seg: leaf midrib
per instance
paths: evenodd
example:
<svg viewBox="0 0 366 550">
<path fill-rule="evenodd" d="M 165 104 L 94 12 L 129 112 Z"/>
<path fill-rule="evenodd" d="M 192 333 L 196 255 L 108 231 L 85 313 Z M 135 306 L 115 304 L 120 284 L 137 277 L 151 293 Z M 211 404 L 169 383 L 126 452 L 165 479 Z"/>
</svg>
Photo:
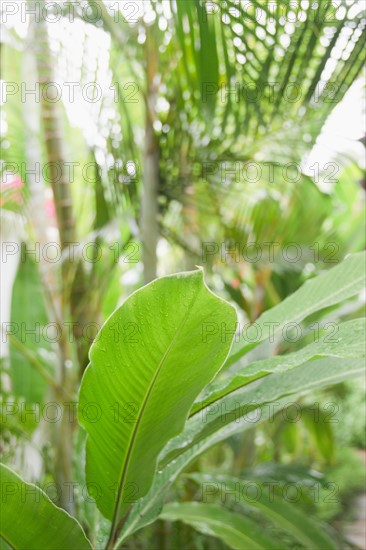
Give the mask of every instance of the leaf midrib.
<svg viewBox="0 0 366 550">
<path fill-rule="evenodd" d="M 0 538 L 4 540 L 7 545 L 8 543 L 8 545 L 12 550 L 16 550 L 16 547 L 7 539 L 3 533 L 1 533 L 0 536 Z"/>
<path fill-rule="evenodd" d="M 197 298 L 200 293 L 200 291 L 193 297 L 185 315 L 180 324 L 172 340 L 160 361 L 157 369 L 151 381 L 146 393 L 129 441 L 128 448 L 118 487 L 117 504 L 114 513 L 111 532 L 114 531 L 116 523 L 118 520 L 119 512 L 121 504 L 121 499 L 123 488 L 127 473 L 130 461 L 141 422 L 150 397 L 155 385 L 157 379 L 169 354 L 191 313 L 192 304 Z"/>
</svg>

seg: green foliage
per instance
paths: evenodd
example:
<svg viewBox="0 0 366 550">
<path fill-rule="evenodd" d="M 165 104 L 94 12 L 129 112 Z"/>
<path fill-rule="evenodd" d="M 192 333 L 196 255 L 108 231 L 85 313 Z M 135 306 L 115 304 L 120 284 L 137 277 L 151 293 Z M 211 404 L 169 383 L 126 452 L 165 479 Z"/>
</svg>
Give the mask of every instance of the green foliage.
<svg viewBox="0 0 366 550">
<path fill-rule="evenodd" d="M 230 305 L 215 297 L 204 285 L 202 272 L 198 271 L 157 280 L 131 296 L 107 321 L 90 350 L 91 364 L 85 373 L 81 387 L 79 405 L 79 421 L 88 432 L 86 464 L 87 480 L 98 484 L 102 489 L 102 496 L 97 503 L 102 513 L 116 525 L 129 507 L 130 502 L 144 496 L 150 487 L 154 473 L 157 456 L 169 439 L 180 433 L 195 398 L 200 391 L 215 375 L 223 363 L 229 351 L 230 342 L 223 344 L 219 335 L 207 342 L 202 339 L 202 326 L 213 319 L 220 323 L 227 322 L 232 331 L 235 326 L 235 311 Z M 92 402 L 98 403 L 102 414 L 99 422 L 87 421 L 82 409 Z"/>
<path fill-rule="evenodd" d="M 365 478 L 365 473 L 364 456 L 359 456 L 356 450 L 352 448 L 344 448 L 338 447 L 336 450 L 333 464 L 323 469 L 327 480 L 329 480 L 329 490 L 327 490 L 327 497 L 320 498 L 316 506 L 317 515 L 324 521 L 330 521 L 341 516 L 352 516 L 352 510 L 349 505 L 352 501 L 355 495 L 365 491 L 366 487 Z"/>
<path fill-rule="evenodd" d="M 339 325 L 337 333 L 337 339 L 330 340 L 329 335 L 323 336 L 320 341 L 316 341 L 296 352 L 290 353 L 283 356 L 277 356 L 267 359 L 255 362 L 248 366 L 243 368 L 224 378 L 223 382 L 215 382 L 209 385 L 202 396 L 202 400 L 195 403 L 192 409 L 192 413 L 195 413 L 226 395 L 245 386 L 251 382 L 273 373 L 285 372 L 314 359 L 330 356 L 348 358 L 365 356 L 366 352 L 362 339 L 366 328 L 366 323 L 365 319 L 357 319 Z"/>
<path fill-rule="evenodd" d="M 261 550 L 278 548 L 276 542 L 272 539 L 264 534 L 260 527 L 249 519 L 239 514 L 213 504 L 206 504 L 195 502 L 185 502 L 183 503 L 172 503 L 165 506 L 161 514 L 161 518 L 170 521 L 175 521 L 179 520 L 191 525 L 199 531 L 208 535 L 216 536 L 223 540 L 230 548 L 241 550 L 246 549 Z"/>
<path fill-rule="evenodd" d="M 366 449 L 366 401 L 365 380 L 353 381 L 346 384 L 344 390 L 344 395 L 339 397 L 335 394 L 329 394 L 335 397 L 337 405 L 339 406 L 339 415 L 343 421 L 337 423 L 334 427 L 337 440 L 343 446 L 354 446 L 362 449 Z M 358 411 L 357 415 L 354 411 Z"/>
<path fill-rule="evenodd" d="M 253 384 L 254 377 L 245 378 L 245 387 L 232 386 L 213 404 L 186 420 L 195 398 L 217 373 L 228 355 L 231 341 L 223 341 L 218 332 L 205 339 L 203 329 L 206 323 L 227 323 L 232 334 L 235 326 L 235 314 L 233 308 L 213 295 L 204 284 L 201 270 L 159 279 L 133 294 L 108 320 L 101 330 L 90 351 L 90 363 L 82 381 L 79 404 L 79 420 L 88 433 L 86 445 L 86 480 L 99 485 L 102 497 L 96 498 L 97 507 L 113 522 L 107 548 L 116 548 L 135 531 L 158 517 L 166 491 L 182 470 L 205 450 L 233 435 L 251 427 L 248 414 L 262 412 L 258 422 L 266 420 L 265 405 L 274 402 L 284 407 L 286 398 L 348 379 L 363 371 L 364 339 L 363 320 L 355 320 L 341 325 L 338 344 L 331 350 L 324 339 L 285 358 L 284 368 L 254 371 L 266 376 L 258 383 Z M 164 519 L 185 521 L 202 532 L 218 535 L 233 548 L 248 547 L 256 537 L 258 547 L 269 547 L 258 535 L 258 526 L 236 513 L 207 504 L 185 503 L 168 505 L 161 514 Z M 361 270 L 359 264 L 365 255 L 356 255 L 325 275 L 320 276 L 296 293 L 301 299 L 289 298 L 287 319 L 300 319 L 325 304 L 334 303 L 352 295 L 360 286 Z M 332 547 L 324 535 L 313 526 L 311 535 L 306 527 L 307 521 L 295 510 L 289 511 L 284 503 L 260 503 L 261 511 L 302 543 L 317 544 L 319 548 Z M 320 447 L 328 447 L 317 425 L 304 420 Z M 85 412 L 90 403 L 96 404 L 101 412 L 97 422 Z M 286 303 L 275 309 L 286 319 Z M 287 372 L 275 372 L 289 366 L 298 366 Z M 322 290 L 323 298 L 319 305 L 318 288 Z M 11 518 L 15 511 L 8 507 L 7 512 Z M 334 358 L 313 359 L 329 354 Z M 293 361 L 294 356 L 301 356 L 301 361 Z M 224 412 L 236 410 L 235 415 Z M 7 475 L 16 476 L 7 469 Z"/>
<path fill-rule="evenodd" d="M 348 257 L 342 264 L 337 266 L 332 270 L 306 282 L 298 291 L 287 298 L 278 306 L 267 311 L 256 321 L 256 325 L 259 329 L 259 337 L 255 338 L 255 342 L 251 343 L 244 337 L 234 344 L 227 362 L 228 366 L 237 360 L 267 337 L 269 337 L 268 326 L 273 326 L 272 338 L 281 332 L 286 324 L 299 323 L 315 312 L 338 303 L 362 291 L 365 284 L 365 276 L 364 253 L 359 253 Z"/>
<path fill-rule="evenodd" d="M 50 344 L 50 339 L 54 337 L 47 324 L 47 314 L 44 301 L 44 295 L 37 263 L 33 261 L 24 245 L 20 264 L 13 289 L 14 295 L 12 302 L 11 322 L 14 323 L 13 330 L 9 331 L 13 334 L 13 338 L 10 342 L 10 358 L 14 392 L 17 396 L 24 397 L 30 403 L 43 403 L 47 384 L 39 371 L 35 368 L 35 364 L 40 363 L 47 372 L 52 373 L 50 365 L 55 361 Z"/>
<path fill-rule="evenodd" d="M 244 502 L 246 507 L 253 508 L 260 511 L 262 515 L 259 520 L 259 527 L 264 517 L 272 522 L 274 527 L 285 530 L 307 549 L 312 550 L 313 548 L 326 549 L 335 548 L 334 542 L 321 529 L 314 518 L 309 519 L 297 504 L 284 501 L 283 497 L 273 492 L 265 491 L 265 485 L 259 484 L 254 487 L 254 492 L 258 492 L 254 497 L 244 490 L 246 480 L 227 476 L 220 476 L 200 474 L 191 474 L 189 477 L 202 486 L 207 488 L 209 493 L 221 491 L 223 499 L 227 495 L 232 502 Z"/>
<path fill-rule="evenodd" d="M 35 550 L 86 550 L 92 548 L 79 523 L 63 510 L 55 506 L 45 493 L 37 486 L 25 482 L 16 474 L 6 466 L 1 465 L 1 489 L 2 515 L 0 536 L 11 548 Z"/>
<path fill-rule="evenodd" d="M 268 419 L 268 404 L 276 402 L 277 409 L 285 406 L 288 398 L 359 376 L 364 371 L 363 320 L 352 320 L 340 325 L 339 342 L 330 347 L 324 338 L 283 359 L 277 368 L 264 369 L 255 363 L 246 367 L 251 374 L 242 387 L 236 384 L 229 387 L 208 406 L 196 412 L 192 402 L 220 370 L 230 350 L 231 339 L 222 339 L 219 331 L 207 335 L 203 329 L 207 323 L 225 324 L 233 337 L 236 315 L 231 306 L 211 293 L 204 284 L 202 270 L 158 279 L 133 294 L 105 323 L 90 350 L 90 363 L 82 381 L 79 404 L 79 422 L 87 430 L 86 453 L 86 480 L 99 487 L 99 498 L 95 495 L 97 506 L 106 518 L 113 520 L 107 548 L 117 548 L 134 532 L 158 517 L 167 491 L 182 470 L 207 449 L 233 435 L 252 428 L 251 415 L 257 415 L 256 424 Z M 310 312 L 350 297 L 360 289 L 365 253 L 351 257 L 332 270 L 308 283 L 292 297 L 262 317 L 274 319 L 276 310 L 279 321 L 304 319 Z M 217 535 L 234 548 L 247 547 L 255 538 L 258 548 L 270 547 L 254 522 L 224 508 L 205 504 L 186 503 L 168 505 L 161 514 L 164 519 L 185 521 L 202 532 Z M 306 527 L 306 520 L 301 518 L 301 511 L 287 510 L 285 503 L 259 502 L 258 507 L 265 516 L 307 547 L 316 544 L 318 548 L 332 547 L 325 534 L 313 525 L 311 533 Z M 320 425 L 310 423 L 305 413 L 304 422 L 323 453 L 329 451 Z M 99 409 L 98 422 L 85 411 L 91 403 Z M 14 515 L 13 500 L 6 503 L 9 517 Z M 54 514 L 56 508 L 47 500 L 47 508 Z M 292 448 L 290 432 L 286 445 Z M 35 514 L 39 505 L 33 503 Z M 6 475 L 16 476 L 6 469 Z M 236 480 L 225 479 L 230 484 Z"/>
<path fill-rule="evenodd" d="M 40 478 L 60 483 L 72 480 L 89 489 L 96 502 L 76 490 L 75 507 L 58 501 L 79 520 L 94 548 L 152 547 L 138 532 L 150 523 L 154 546 L 170 528 L 163 522 L 186 522 L 187 539 L 178 536 L 176 546 L 217 549 L 232 547 L 333 547 L 333 543 L 312 514 L 332 519 L 342 505 L 312 507 L 306 494 L 300 507 L 289 508 L 283 500 L 253 506 L 241 499 L 230 507 L 191 503 L 198 496 L 185 489 L 184 503 L 165 504 L 179 498 L 180 473 L 199 469 L 205 459 L 216 477 L 235 467 L 235 475 L 274 479 L 324 482 L 308 468 L 320 468 L 332 477 L 346 480 L 340 491 L 347 497 L 361 486 L 354 455 L 339 452 L 339 445 L 364 445 L 363 395 L 357 380 L 353 389 L 336 396 L 343 414 L 342 426 L 313 420 L 313 395 L 337 384 L 336 393 L 364 370 L 364 322 L 358 298 L 364 286 L 365 254 L 348 255 L 365 249 L 362 173 L 351 159 L 336 157 L 336 182 L 323 167 L 303 169 L 329 115 L 361 73 L 364 62 L 365 18 L 358 0 L 291 2 L 176 0 L 146 0 L 136 23 L 129 20 L 129 2 L 86 1 L 75 3 L 75 23 L 72 28 L 65 17 L 53 25 L 30 18 L 26 39 L 17 34 L 18 24 L 4 28 L 4 82 L 33 88 L 37 81 L 76 82 L 82 87 L 94 81 L 103 88 L 101 100 L 84 104 L 80 112 L 66 100 L 60 110 L 49 100 L 40 117 L 12 92 L 3 104 L 1 174 L 16 162 L 15 186 L 1 185 L 0 207 L 19 212 L 28 220 L 30 246 L 65 230 L 79 243 L 74 266 L 70 267 L 66 245 L 60 263 L 43 262 L 41 275 L 51 275 L 52 284 L 43 286 L 35 263 L 22 260 L 14 287 L 11 320 L 19 329 L 10 341 L 10 361 L 1 362 L 1 375 L 12 382 L 2 401 L 2 448 L 6 460 L 21 472 L 23 445 L 30 444 L 38 454 Z M 90 547 L 76 521 L 51 503 L 45 495 L 4 468 L 17 492 L 4 502 L 13 548 Z M 158 243 L 168 249 L 154 272 L 165 274 L 205 263 L 209 287 L 238 304 L 238 333 L 231 348 L 236 318 L 232 307 L 207 290 L 200 271 L 165 277 L 134 293 L 114 312 L 121 299 L 140 286 L 145 252 L 141 213 L 150 172 L 157 173 L 151 211 L 157 211 L 155 234 L 164 238 Z M 69 161 L 77 166 L 69 193 L 43 171 L 39 181 L 23 173 L 28 162 Z M 33 414 L 22 414 L 23 407 L 41 411 L 47 395 L 65 412 L 62 402 L 76 399 L 81 381 L 78 422 L 64 414 L 59 424 L 37 425 Z M 41 331 L 52 316 L 64 328 L 76 319 L 78 327 L 70 341 L 47 342 Z M 272 260 L 265 251 L 257 262 L 242 258 L 240 252 L 221 257 L 223 249 L 250 244 L 276 244 Z M 270 421 L 271 406 L 282 412 L 291 398 L 303 408 L 301 422 L 285 422 L 279 413 Z M 332 338 L 321 329 L 315 342 L 310 323 L 324 318 L 341 322 Z M 37 227 L 38 208 L 52 189 L 58 220 L 45 216 Z M 90 363 L 83 378 L 90 341 L 83 330 L 89 323 L 99 326 L 107 319 L 90 350 Z M 305 329 L 304 338 L 289 345 L 282 336 L 290 323 Z M 88 242 L 101 251 L 102 261 L 86 261 L 81 247 Z M 291 242 L 301 248 L 301 259 L 293 263 L 281 253 Z M 24 489 L 36 492 L 38 502 L 17 499 Z M 42 337 L 22 336 L 22 325 L 37 331 Z M 242 166 L 253 162 L 258 179 Z M 216 250 L 203 260 L 207 241 Z M 243 335 L 243 323 L 257 323 Z M 346 164 L 337 172 L 337 162 Z"/>
</svg>

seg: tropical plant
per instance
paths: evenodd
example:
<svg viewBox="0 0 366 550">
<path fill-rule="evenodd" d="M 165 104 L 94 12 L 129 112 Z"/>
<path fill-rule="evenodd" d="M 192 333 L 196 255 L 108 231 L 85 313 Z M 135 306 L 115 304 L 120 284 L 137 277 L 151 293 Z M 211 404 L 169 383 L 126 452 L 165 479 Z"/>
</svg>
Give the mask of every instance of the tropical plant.
<svg viewBox="0 0 366 550">
<path fill-rule="evenodd" d="M 254 431 L 246 413 L 264 417 L 267 404 L 304 390 L 309 392 L 356 375 L 362 326 L 357 282 L 361 256 L 348 258 L 345 263 L 316 280 L 313 276 L 365 247 L 363 194 L 360 169 L 346 158 L 311 171 L 303 166 L 328 117 L 361 73 L 364 59 L 365 18 L 358 0 L 286 2 L 179 0 L 146 0 L 137 4 L 128 2 L 27 0 L 29 24 L 19 32 L 18 22 L 5 25 L 1 46 L 6 93 L 1 117 L 1 245 L 17 251 L 5 257 L 1 310 L 7 340 L 1 360 L 2 401 L 1 444 L 5 462 L 30 481 L 55 482 L 57 487 L 88 486 L 98 506 L 81 492 L 56 491 L 54 502 L 79 520 L 93 546 L 133 544 L 137 530 L 158 518 L 163 499 L 178 500 L 172 482 L 199 455 L 232 434 L 238 455 L 252 453 Z M 231 307 L 208 294 L 213 310 L 207 309 L 203 289 L 192 308 L 197 314 L 191 337 L 177 343 L 176 361 L 182 373 L 178 375 L 170 364 L 160 379 L 153 355 L 164 347 L 201 274 L 162 279 L 136 293 L 113 314 L 121 299 L 158 275 L 204 266 L 208 286 L 238 306 L 238 327 Z M 34 526 L 20 530 L 16 521 L 4 538 L 19 547 L 87 545 L 77 523 L 52 505 L 42 491 L 35 491 L 43 518 L 76 536 L 59 540 L 52 530 L 46 541 Z M 220 528 L 214 527 L 220 502 L 197 508 L 201 531 L 223 534 L 214 549 L 229 543 L 249 544 L 241 528 L 235 537 L 221 526 L 223 518 L 237 520 L 243 506 L 255 523 L 244 530 L 257 534 L 256 521 L 266 521 L 285 532 L 287 527 L 236 498 L 233 507 L 222 510 Z M 81 86 L 95 84 L 103 91 L 99 101 L 69 103 L 63 86 L 62 101 L 52 101 L 53 83 L 76 83 Z M 20 519 L 30 503 L 15 496 L 34 489 L 4 468 L 4 486 Z M 329 434 L 304 419 L 303 423 L 323 457 L 330 457 Z M 276 245 L 272 259 L 265 252 L 257 262 L 241 256 L 242 247 L 252 243 Z M 162 512 L 164 520 L 183 519 L 192 525 L 191 505 L 179 511 L 176 504 Z M 110 475 L 123 481 L 117 504 L 113 499 L 115 487 L 105 486 L 99 499 L 98 487 Z M 56 263 L 34 252 L 56 244 L 62 253 Z M 301 260 L 291 263 L 282 252 L 294 242 L 301 251 Z M 300 341 L 282 339 L 308 315 Z M 275 423 L 287 446 L 296 440 L 295 430 Z M 109 319 L 90 350 L 91 366 L 87 367 L 92 335 L 85 330 L 99 325 Z M 52 403 L 62 419 L 52 424 L 40 413 Z M 321 184 L 339 164 L 342 168 L 327 191 Z M 74 407 L 85 370 L 79 402 L 84 404 L 77 423 Z M 133 420 L 142 407 L 145 415 L 135 436 Z M 21 86 L 41 92 L 19 100 Z M 102 255 L 101 261 L 84 254 L 84 244 Z M 332 336 L 324 329 L 342 319 L 338 334 Z M 49 326 L 60 330 L 61 337 L 44 338 Z M 235 328 L 240 329 L 228 358 L 224 361 Z M 101 440 L 118 453 L 103 454 Z M 160 262 L 158 244 L 169 248 Z M 69 180 L 69 162 L 79 165 Z M 102 418 L 93 424 L 93 413 L 101 410 Z M 198 377 L 191 361 L 202 364 Z M 47 22 L 35 14 L 48 12 Z M 107 389 L 118 398 L 110 403 Z M 23 337 L 22 326 L 34 332 Z M 126 378 L 119 367 L 129 365 Z M 108 407 L 114 407 L 111 427 Z M 140 337 L 145 328 L 149 343 Z M 89 404 L 95 391 L 95 409 Z M 252 401 L 260 403 L 250 411 Z"/>
<path fill-rule="evenodd" d="M 202 270 L 181 273 L 155 280 L 130 296 L 107 320 L 90 349 L 90 363 L 83 376 L 78 401 L 78 421 L 86 433 L 85 481 L 100 513 L 93 516 L 93 525 L 83 522 L 91 541 L 77 520 L 53 504 L 41 488 L 27 483 L 6 466 L 1 466 L 3 513 L 0 536 L 11 549 L 42 549 L 119 548 L 138 530 L 159 518 L 169 521 L 183 521 L 206 534 L 217 536 L 232 548 L 269 548 L 288 547 L 281 533 L 307 548 L 337 548 L 335 534 L 307 517 L 300 507 L 287 504 L 276 494 L 274 500 L 263 496 L 256 503 L 242 493 L 240 483 L 246 480 L 217 475 L 189 474 L 193 481 L 217 487 L 225 486 L 234 498 L 234 507 L 221 506 L 215 502 L 188 502 L 163 504 L 168 489 L 186 467 L 205 450 L 235 434 L 242 432 L 269 417 L 271 403 L 276 402 L 277 409 L 286 406 L 288 398 L 359 376 L 363 371 L 365 319 L 355 319 L 339 324 L 336 339 L 330 343 L 328 334 L 295 352 L 258 361 L 241 368 L 240 361 L 252 348 L 295 325 L 302 323 L 314 313 L 344 301 L 360 293 L 365 285 L 365 252 L 347 257 L 340 265 L 310 280 L 282 303 L 266 312 L 246 332 L 238 325 L 235 309 L 228 303 L 214 295 L 204 283 Z M 269 525 L 270 538 L 258 525 L 259 520 Z M 15 412 L 4 408 L 5 420 Z M 254 509 L 254 514 L 243 513 L 243 507 Z"/>
</svg>

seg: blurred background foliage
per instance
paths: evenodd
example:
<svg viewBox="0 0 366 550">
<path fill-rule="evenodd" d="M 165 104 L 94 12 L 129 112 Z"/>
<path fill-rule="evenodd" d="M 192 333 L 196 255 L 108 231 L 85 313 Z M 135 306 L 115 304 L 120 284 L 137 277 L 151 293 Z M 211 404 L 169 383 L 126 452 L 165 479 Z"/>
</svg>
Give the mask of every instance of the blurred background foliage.
<svg viewBox="0 0 366 550">
<path fill-rule="evenodd" d="M 158 276 L 203 265 L 210 288 L 236 304 L 241 320 L 249 322 L 296 290 L 307 279 L 341 261 L 347 254 L 364 249 L 364 135 L 359 135 L 337 149 L 332 142 L 324 153 L 327 125 L 355 90 L 363 98 L 365 16 L 363 3 L 356 0 L 286 2 L 188 0 L 129 2 L 80 1 L 73 3 L 72 20 L 64 2 L 52 2 L 48 22 L 34 10 L 46 8 L 44 1 L 19 2 L 30 11 L 25 18 L 6 16 L 1 45 L 3 90 L 1 128 L 1 199 L 2 243 L 15 242 L 17 252 L 7 256 L 8 286 L 2 288 L 3 322 L 15 323 L 1 362 L 5 403 L 41 409 L 48 401 L 74 401 L 95 329 L 136 288 Z M 297 423 L 281 414 L 205 453 L 190 469 L 194 471 L 246 476 L 248 480 L 296 482 L 304 488 L 299 506 L 340 531 L 339 521 L 353 514 L 349 499 L 364 489 L 365 389 L 357 380 L 299 399 L 301 418 Z M 82 483 L 82 435 L 73 421 L 51 434 L 50 424 L 14 414 L 11 424 L 2 422 L 2 450 L 7 461 L 35 480 L 60 480 L 59 469 Z M 195 532 L 188 526 L 160 521 L 132 538 L 127 548 L 173 548 L 221 549 L 226 546 L 218 540 Z M 325 310 L 310 320 L 323 331 L 326 324 L 360 315 L 365 307 L 360 297 L 340 307 Z M 92 538 L 100 518 L 79 494 L 75 511 Z M 197 484 L 187 475 L 178 480 L 170 497 L 190 500 L 197 496 Z M 297 349 L 299 341 L 261 345 L 248 359 Z M 41 256 L 46 243 L 59 243 L 59 259 Z M 67 457 L 60 450 L 65 437 L 76 441 L 74 456 Z M 315 329 L 304 329 L 300 343 L 313 340 Z M 279 532 L 279 539 L 296 549 L 289 533 Z M 264 522 L 268 521 L 248 505 L 243 510 Z M 22 99 L 22 88 L 39 90 L 39 98 L 30 92 Z M 309 495 L 315 485 L 320 489 L 317 501 Z M 329 500 L 330 482 L 336 489 L 336 498 Z M 70 261 L 70 243 L 79 243 L 73 249 L 74 261 Z M 51 98 L 56 89 L 62 92 L 58 102 Z M 61 325 L 61 335 L 51 331 Z M 73 100 L 69 87 L 75 83 Z M 25 334 L 22 327 L 35 330 Z"/>
</svg>

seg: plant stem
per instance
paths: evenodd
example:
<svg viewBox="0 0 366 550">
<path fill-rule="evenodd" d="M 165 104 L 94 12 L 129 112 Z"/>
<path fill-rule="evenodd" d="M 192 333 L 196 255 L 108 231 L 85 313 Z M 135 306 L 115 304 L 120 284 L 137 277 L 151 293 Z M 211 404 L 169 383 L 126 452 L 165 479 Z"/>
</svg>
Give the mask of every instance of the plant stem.
<svg viewBox="0 0 366 550">
<path fill-rule="evenodd" d="M 157 72 L 157 67 L 158 61 L 156 53 L 156 44 L 154 36 L 154 28 L 146 26 L 146 96 L 145 135 L 145 142 L 143 164 L 143 190 L 141 212 L 141 237 L 143 249 L 144 280 L 146 284 L 157 277 L 157 245 L 159 236 L 158 207 L 158 198 L 160 174 L 159 173 L 159 148 L 155 133 L 153 126 L 155 115 L 155 111 L 153 103 L 156 93 L 155 77 Z"/>
</svg>

